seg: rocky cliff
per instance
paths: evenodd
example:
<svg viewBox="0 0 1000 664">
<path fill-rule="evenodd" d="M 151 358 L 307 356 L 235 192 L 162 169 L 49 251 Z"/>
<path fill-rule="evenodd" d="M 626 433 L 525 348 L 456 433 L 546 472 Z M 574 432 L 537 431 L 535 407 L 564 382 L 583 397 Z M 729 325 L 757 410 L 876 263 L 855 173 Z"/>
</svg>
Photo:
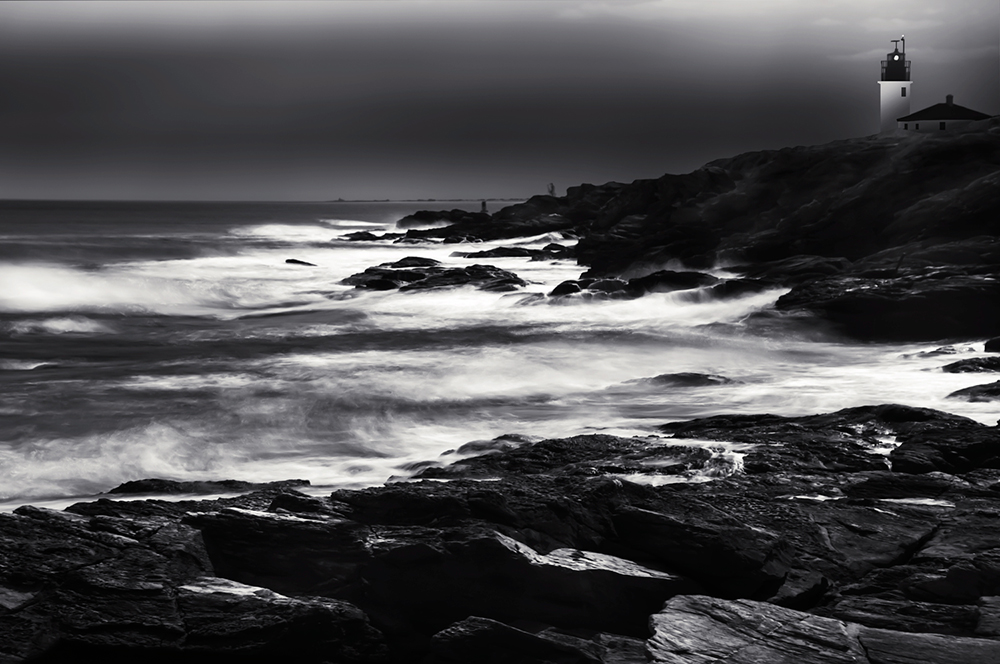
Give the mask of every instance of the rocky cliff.
<svg viewBox="0 0 1000 664">
<path fill-rule="evenodd" d="M 564 197 L 537 196 L 489 216 L 440 213 L 449 226 L 408 230 L 407 239 L 437 238 L 452 242 L 502 239 L 555 231 L 576 239 L 575 254 L 590 278 L 641 277 L 673 265 L 699 270 L 720 266 L 729 267 L 760 285 L 784 285 L 794 290 L 778 304 L 781 309 L 807 311 L 833 323 L 841 332 L 861 339 L 916 340 L 1000 335 L 1000 118 L 992 118 L 958 133 L 865 137 L 815 146 L 749 153 L 711 163 L 691 173 L 629 183 L 572 186 Z"/>
</svg>

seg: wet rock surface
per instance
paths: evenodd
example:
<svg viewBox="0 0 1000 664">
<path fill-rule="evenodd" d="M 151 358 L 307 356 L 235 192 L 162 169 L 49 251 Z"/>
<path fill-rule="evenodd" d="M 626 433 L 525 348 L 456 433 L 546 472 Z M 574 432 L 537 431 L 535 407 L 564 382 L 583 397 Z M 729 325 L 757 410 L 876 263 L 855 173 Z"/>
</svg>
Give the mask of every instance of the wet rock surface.
<svg viewBox="0 0 1000 664">
<path fill-rule="evenodd" d="M 995 372 L 1000 372 L 1000 357 L 982 357 L 980 358 L 967 358 L 947 365 L 941 368 L 944 372 L 953 373 Z"/>
<path fill-rule="evenodd" d="M 688 596 L 671 599 L 652 620 L 654 635 L 647 644 L 652 661 L 672 664 L 724 662 L 731 664 L 748 664 L 760 662 L 783 662 L 801 664 L 871 663 L 890 664 L 917 662 L 940 664 L 962 661 L 975 662 L 991 662 L 1000 657 L 1000 642 L 971 638 L 959 638 L 928 634 L 911 634 L 874 628 L 834 619 L 820 617 L 768 604 L 743 600 L 727 601 L 709 597 Z"/>
<path fill-rule="evenodd" d="M 576 294 L 583 299 L 635 299 L 651 293 L 664 293 L 697 289 L 703 289 L 710 298 L 723 299 L 766 290 L 769 286 L 740 279 L 724 280 L 704 272 L 661 270 L 642 277 L 629 279 L 607 278 L 584 278 L 562 282 L 547 294 L 552 298 Z"/>
<path fill-rule="evenodd" d="M 956 391 L 948 395 L 949 398 L 958 398 L 974 402 L 995 401 L 1000 400 L 1000 380 L 992 383 L 978 385 Z"/>
<path fill-rule="evenodd" d="M 406 291 L 427 290 L 471 285 L 481 290 L 494 291 L 513 291 L 528 284 L 513 273 L 493 266 L 476 264 L 462 267 L 444 267 L 429 259 L 410 257 L 393 263 L 367 268 L 364 272 L 355 274 L 342 280 L 344 284 L 372 290 L 395 290 Z"/>
<path fill-rule="evenodd" d="M 264 588 L 247 586 L 216 576 L 199 531 L 180 522 L 184 507 L 177 503 L 114 510 L 116 503 L 105 501 L 107 508 L 91 515 L 26 507 L 0 517 L 0 662 L 132 661 L 136 655 L 153 662 L 265 662 L 288 656 L 304 661 L 385 662 L 388 652 L 385 641 L 360 610 L 343 601 L 309 597 L 286 597 Z"/>
<path fill-rule="evenodd" d="M 883 276 L 871 277 L 850 275 L 825 278 L 797 286 L 779 299 L 776 306 L 780 310 L 805 309 L 834 324 L 840 332 L 856 338 L 901 341 L 935 340 L 951 337 L 980 337 L 990 335 L 1000 327 L 1000 270 L 977 274 L 968 274 L 963 270 L 926 269 L 891 277 Z"/>
<path fill-rule="evenodd" d="M 307 480 L 289 480 L 267 483 L 255 483 L 233 480 L 209 481 L 180 481 L 151 478 L 126 482 L 108 491 L 109 494 L 184 494 L 243 493 L 256 490 L 304 487 L 311 483 Z"/>
<path fill-rule="evenodd" d="M 684 372 L 678 373 L 662 374 L 649 378 L 639 379 L 639 382 L 652 385 L 675 387 L 696 387 L 722 385 L 732 384 L 736 381 L 721 375 Z"/>
<path fill-rule="evenodd" d="M 1000 652 L 1000 439 L 998 428 L 929 409 L 884 404 L 804 417 L 732 415 L 665 424 L 661 435 L 635 438 L 595 435 L 541 441 L 514 435 L 476 442 L 441 458 L 477 454 L 382 487 L 307 496 L 294 482 L 264 486 L 238 497 L 209 500 L 97 500 L 58 511 L 26 507 L 0 517 L 0 654 L 4 661 L 72 661 L 80 653 L 122 660 L 139 656 L 157 661 L 260 661 L 291 655 L 303 661 L 390 662 L 645 662 L 779 661 L 994 662 Z"/>
<path fill-rule="evenodd" d="M 556 243 L 551 243 L 540 249 L 517 246 L 503 246 L 492 249 L 473 252 L 453 252 L 454 256 L 470 258 L 525 257 L 535 260 L 549 260 L 573 258 L 575 254 L 573 248 Z"/>
</svg>

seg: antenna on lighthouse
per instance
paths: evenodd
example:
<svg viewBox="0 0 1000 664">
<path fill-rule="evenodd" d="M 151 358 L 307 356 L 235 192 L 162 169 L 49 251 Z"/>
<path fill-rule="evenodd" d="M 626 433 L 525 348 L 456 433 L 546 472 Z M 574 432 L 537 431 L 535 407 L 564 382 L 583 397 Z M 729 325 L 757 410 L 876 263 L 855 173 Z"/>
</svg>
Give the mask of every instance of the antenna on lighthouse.
<svg viewBox="0 0 1000 664">
<path fill-rule="evenodd" d="M 903 35 L 901 36 L 902 48 L 902 52 L 905 57 L 905 35 Z"/>
</svg>

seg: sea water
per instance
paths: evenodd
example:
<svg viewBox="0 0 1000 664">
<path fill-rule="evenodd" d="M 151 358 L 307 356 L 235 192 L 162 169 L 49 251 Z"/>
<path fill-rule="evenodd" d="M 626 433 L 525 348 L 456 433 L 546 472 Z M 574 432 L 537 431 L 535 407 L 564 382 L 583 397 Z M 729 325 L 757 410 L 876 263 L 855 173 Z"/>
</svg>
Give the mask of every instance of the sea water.
<svg viewBox="0 0 1000 664">
<path fill-rule="evenodd" d="M 30 502 L 71 501 L 96 495 L 128 480 L 153 477 L 183 480 L 238 479 L 258 482 L 304 477 L 319 491 L 373 485 L 409 475 L 426 462 L 448 462 L 462 444 L 511 432 L 541 438 L 596 433 L 649 437 L 665 422 L 724 413 L 810 414 L 888 402 L 942 409 L 993 424 L 1000 415 L 998 405 L 946 399 L 948 393 L 983 381 L 981 376 L 940 372 L 945 363 L 982 354 L 982 342 L 955 344 L 953 354 L 934 353 L 939 344 L 884 345 L 836 342 L 790 325 L 761 325 L 759 313 L 771 310 L 782 289 L 719 302 L 696 291 L 652 294 L 637 300 L 548 299 L 542 295 L 586 269 L 571 260 L 475 259 L 453 255 L 503 245 L 544 246 L 552 241 L 573 244 L 557 235 L 475 244 L 363 242 L 339 239 L 351 231 L 392 232 L 398 219 L 417 209 L 479 208 L 479 203 L 3 203 L 0 213 L 0 509 Z M 515 293 L 493 293 L 466 287 L 421 292 L 369 291 L 341 284 L 351 273 L 408 256 L 432 257 L 451 267 L 485 262 L 509 270 L 531 283 Z M 680 371 L 723 375 L 732 383 L 699 387 L 669 386 L 641 379 Z M 288 258 L 315 263 L 315 267 L 285 263 Z"/>
</svg>

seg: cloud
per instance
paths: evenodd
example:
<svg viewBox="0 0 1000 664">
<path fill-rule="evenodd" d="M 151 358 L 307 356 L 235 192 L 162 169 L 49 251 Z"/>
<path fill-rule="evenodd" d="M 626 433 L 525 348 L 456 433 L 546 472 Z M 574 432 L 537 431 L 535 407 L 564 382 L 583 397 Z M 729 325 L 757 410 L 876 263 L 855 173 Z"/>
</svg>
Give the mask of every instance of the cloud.
<svg viewBox="0 0 1000 664">
<path fill-rule="evenodd" d="M 999 45 L 971 48 L 945 48 L 929 47 L 920 49 L 919 53 L 921 60 L 931 63 L 953 64 L 967 62 L 984 58 L 996 58 L 1000 49 Z"/>
<path fill-rule="evenodd" d="M 862 21 L 861 24 L 866 30 L 873 32 L 884 32 L 905 34 L 907 31 L 911 32 L 938 27 L 944 25 L 943 21 L 931 19 L 915 19 L 872 17 Z"/>
</svg>

